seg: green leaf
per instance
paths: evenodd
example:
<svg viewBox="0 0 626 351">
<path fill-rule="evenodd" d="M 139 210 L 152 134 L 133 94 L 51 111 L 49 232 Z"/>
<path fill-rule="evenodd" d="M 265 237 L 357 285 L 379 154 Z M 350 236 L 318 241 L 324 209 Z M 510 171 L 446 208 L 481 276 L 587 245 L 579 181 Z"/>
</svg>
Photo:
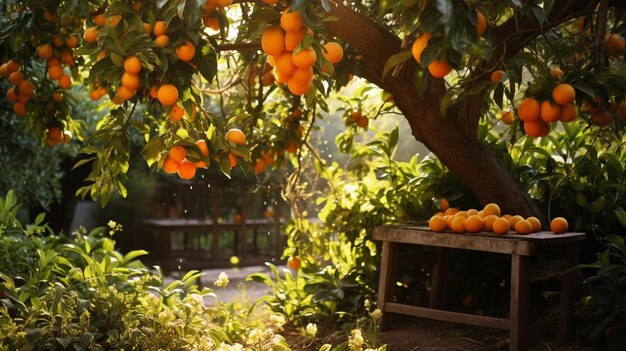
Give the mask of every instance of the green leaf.
<svg viewBox="0 0 626 351">
<path fill-rule="evenodd" d="M 209 43 L 205 43 L 196 52 L 196 56 L 194 60 L 201 75 L 210 83 L 211 83 L 215 76 L 217 71 L 217 55 L 213 47 Z"/>
<path fill-rule="evenodd" d="M 622 226 L 624 228 L 626 228 L 626 211 L 615 211 L 615 213 L 619 222 Z"/>
<path fill-rule="evenodd" d="M 398 65 L 403 62 L 412 57 L 412 54 L 410 50 L 406 50 L 399 53 L 395 54 L 389 58 L 385 64 L 382 75 L 383 80 L 389 72 L 391 70 Z"/>
</svg>

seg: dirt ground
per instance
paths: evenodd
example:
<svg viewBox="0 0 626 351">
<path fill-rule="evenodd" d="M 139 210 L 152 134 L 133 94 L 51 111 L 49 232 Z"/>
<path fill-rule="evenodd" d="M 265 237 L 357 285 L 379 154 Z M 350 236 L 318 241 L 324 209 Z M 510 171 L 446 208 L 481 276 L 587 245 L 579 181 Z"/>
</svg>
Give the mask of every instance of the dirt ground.
<svg viewBox="0 0 626 351">
<path fill-rule="evenodd" d="M 508 350 L 508 333 L 503 331 L 420 319 L 412 318 L 399 321 L 388 330 L 381 332 L 381 341 L 387 344 L 390 351 L 438 350 L 447 351 L 475 351 L 498 350 Z M 574 341 L 560 344 L 555 342 L 552 335 L 538 335 L 534 332 L 529 341 L 530 351 L 565 351 L 574 350 L 589 351 L 593 349 L 580 346 Z"/>
</svg>

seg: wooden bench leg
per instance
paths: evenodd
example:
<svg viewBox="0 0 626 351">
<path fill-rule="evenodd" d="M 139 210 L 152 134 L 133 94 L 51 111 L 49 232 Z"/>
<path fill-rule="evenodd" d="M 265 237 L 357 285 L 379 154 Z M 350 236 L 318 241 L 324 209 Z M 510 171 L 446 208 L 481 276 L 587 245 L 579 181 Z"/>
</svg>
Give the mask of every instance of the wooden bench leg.
<svg viewBox="0 0 626 351">
<path fill-rule="evenodd" d="M 510 311 L 510 338 L 509 343 L 511 351 L 524 351 L 528 349 L 528 333 L 529 325 L 528 310 L 529 306 L 528 299 L 529 284 L 527 275 L 528 271 L 528 257 L 513 254 L 511 266 L 511 288 Z"/>
<path fill-rule="evenodd" d="M 559 316 L 557 334 L 557 341 L 562 342 L 568 338 L 572 322 L 572 309 L 574 301 L 574 293 L 576 282 L 578 275 L 578 271 L 570 271 L 562 276 L 561 281 L 560 303 L 559 310 Z M 579 260 L 580 241 L 568 243 L 566 249 L 566 258 L 568 262 L 569 269 L 577 265 Z"/>
<path fill-rule="evenodd" d="M 434 265 L 432 275 L 431 287 L 429 304 L 429 308 L 436 309 L 443 309 L 445 306 L 445 300 L 450 257 L 452 253 L 452 249 L 442 248 L 437 248 L 437 260 Z"/>
<path fill-rule="evenodd" d="M 385 313 L 385 303 L 393 299 L 397 274 L 397 250 L 398 244 L 384 240 L 382 247 L 382 251 L 378 292 L 377 303 L 377 308 L 383 312 L 380 324 L 380 329 L 382 330 L 387 329 L 390 325 L 390 317 L 389 313 Z"/>
</svg>

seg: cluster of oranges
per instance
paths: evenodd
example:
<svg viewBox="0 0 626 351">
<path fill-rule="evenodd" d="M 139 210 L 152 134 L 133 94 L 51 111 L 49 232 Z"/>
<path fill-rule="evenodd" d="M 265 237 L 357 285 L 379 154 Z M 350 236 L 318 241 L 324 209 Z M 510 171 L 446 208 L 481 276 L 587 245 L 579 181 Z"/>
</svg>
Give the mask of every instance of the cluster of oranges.
<svg viewBox="0 0 626 351">
<path fill-rule="evenodd" d="M 208 168 L 208 164 L 201 160 L 195 162 L 189 159 L 186 148 L 181 145 L 173 145 L 168 151 L 162 166 L 164 172 L 170 174 L 177 173 L 181 179 L 190 179 L 194 177 L 198 168 Z M 226 140 L 238 146 L 245 145 L 246 139 L 245 134 L 239 129 L 234 128 L 227 131 L 225 138 Z M 208 143 L 204 140 L 201 139 L 196 141 L 196 147 L 204 157 L 209 158 L 209 148 Z M 233 152 L 229 152 L 228 156 L 231 168 L 235 167 L 238 162 L 236 157 Z"/>
<path fill-rule="evenodd" d="M 476 233 L 484 231 L 488 232 L 492 232 L 497 235 L 505 235 L 514 230 L 519 235 L 525 235 L 541 231 L 541 223 L 539 219 L 535 217 L 531 217 L 525 218 L 519 215 L 511 215 L 507 214 L 501 215 L 500 207 L 494 203 L 489 203 L 481 210 L 472 209 L 464 211 L 449 206 L 447 200 L 442 199 L 440 209 L 441 211 L 432 216 L 429 221 L 429 228 L 435 232 L 441 232 L 445 230 L 450 230 L 456 233 Z M 551 230 L 556 234 L 566 233 L 568 227 L 568 223 L 563 217 L 557 217 L 551 221 Z"/>
<path fill-rule="evenodd" d="M 414 59 L 421 65 L 421 55 L 428 45 L 428 41 L 433 37 L 431 33 L 426 32 L 416 38 L 412 46 L 411 51 Z M 452 68 L 445 59 L 435 60 L 427 66 L 427 68 L 431 75 L 437 78 L 442 78 L 452 71 Z M 476 30 L 478 37 L 481 37 L 487 29 L 487 24 L 485 16 L 480 11 L 476 11 Z"/>
<path fill-rule="evenodd" d="M 555 86 L 551 93 L 552 99 L 541 102 L 533 97 L 526 98 L 521 101 L 518 107 L 518 117 L 524 122 L 524 129 L 527 135 L 533 137 L 542 137 L 547 135 L 551 131 L 550 123 L 560 121 L 566 123 L 575 120 L 577 116 L 577 108 L 574 102 L 576 95 L 575 89 L 569 84 L 562 83 Z"/>
<path fill-rule="evenodd" d="M 203 25 L 216 31 L 220 29 L 218 17 L 218 8 L 224 8 L 231 5 L 233 2 L 233 0 L 207 0 L 203 6 L 206 13 L 202 16 Z"/>
<path fill-rule="evenodd" d="M 47 67 L 48 77 L 52 80 L 56 80 L 60 89 L 69 89 L 72 84 L 71 76 L 65 73 L 63 66 L 74 66 L 74 59 L 72 51 L 78 44 L 78 39 L 74 36 L 70 36 L 64 40 L 60 36 L 55 36 L 53 40 L 54 47 L 51 43 L 44 43 L 38 46 L 36 50 L 39 57 L 47 60 Z"/>
<path fill-rule="evenodd" d="M 198 168 L 206 168 L 209 166 L 203 161 L 193 162 L 187 159 L 187 151 L 183 146 L 175 145 L 168 150 L 168 155 L 164 161 L 162 168 L 166 173 L 170 174 L 177 173 L 181 179 L 190 179 L 194 177 Z M 208 157 L 209 155 L 209 150 L 207 142 L 201 139 L 196 142 L 196 145 L 203 156 Z"/>
<path fill-rule="evenodd" d="M 124 101 L 133 98 L 136 94 L 139 87 L 140 83 L 139 73 L 141 72 L 142 68 L 141 62 L 137 56 L 132 55 L 125 58 L 123 65 L 124 71 L 121 78 L 121 84 L 117 86 L 116 90 L 117 94 L 118 102 Z"/>
<path fill-rule="evenodd" d="M 363 114 L 360 110 L 353 110 L 355 111 L 348 112 L 346 116 L 346 125 L 350 125 L 354 124 L 362 128 L 367 129 L 367 128 L 369 124 L 369 119 L 365 116 Z"/>
<path fill-rule="evenodd" d="M 7 79 L 15 86 L 8 89 L 6 95 L 7 99 L 14 102 L 13 107 L 14 113 L 18 116 L 26 116 L 26 105 L 34 95 L 33 86 L 32 81 L 26 80 L 24 75 L 20 70 L 20 64 L 12 60 L 10 60 L 0 66 L 0 77 Z"/>
<path fill-rule="evenodd" d="M 273 68 L 273 76 L 279 84 L 286 84 L 291 93 L 298 96 L 305 94 L 310 88 L 314 75 L 313 67 L 317 60 L 317 52 L 312 48 L 305 48 L 300 45 L 305 37 L 314 35 L 310 28 L 305 28 L 302 16 L 299 10 L 293 11 L 288 7 L 283 12 L 280 18 L 280 26 L 270 26 L 263 31 L 261 44 L 263 51 L 269 56 L 268 62 Z M 343 48 L 337 42 L 329 42 L 324 45 L 324 57 L 332 64 L 338 63 L 343 57 Z"/>
</svg>

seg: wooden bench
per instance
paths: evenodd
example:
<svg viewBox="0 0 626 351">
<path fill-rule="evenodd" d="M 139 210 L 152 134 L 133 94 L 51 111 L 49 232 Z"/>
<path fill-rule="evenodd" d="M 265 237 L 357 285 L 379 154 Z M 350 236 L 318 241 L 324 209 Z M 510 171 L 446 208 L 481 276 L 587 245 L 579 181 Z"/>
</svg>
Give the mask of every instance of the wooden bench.
<svg viewBox="0 0 626 351">
<path fill-rule="evenodd" d="M 529 310 L 529 283 L 556 276 L 561 278 L 561 290 L 557 336 L 559 340 L 565 339 L 570 329 L 576 272 L 561 273 L 577 264 L 581 242 L 585 237 L 585 233 L 568 233 L 557 235 L 550 232 L 541 232 L 528 235 L 515 235 L 497 236 L 492 233 L 462 234 L 447 232 L 435 233 L 424 227 L 405 225 L 389 225 L 375 228 L 373 236 L 374 240 L 382 241 L 382 253 L 378 293 L 378 307 L 383 313 L 381 329 L 389 327 L 389 313 L 408 315 L 431 319 L 509 330 L 509 340 L 510 350 L 524 350 L 528 348 Z M 511 277 L 509 318 L 500 318 L 441 310 L 447 279 L 447 271 L 450 249 L 461 249 L 503 254 L 511 256 Z M 400 244 L 422 245 L 436 247 L 438 252 L 433 270 L 429 304 L 428 308 L 402 304 L 393 301 L 396 282 L 398 255 L 398 248 Z M 535 255 L 544 247 L 560 248 L 556 258 L 531 265 L 529 258 Z"/>
<path fill-rule="evenodd" d="M 179 265 L 182 258 L 196 264 L 214 264 L 221 259 L 220 237 L 222 233 L 229 232 L 233 234 L 233 246 L 228 254 L 237 255 L 242 263 L 259 255 L 258 236 L 265 233 L 273 233 L 273 252 L 269 255 L 280 259 L 283 247 L 281 231 L 282 220 L 266 219 L 247 219 L 239 222 L 231 221 L 214 221 L 210 219 L 144 219 L 137 223 L 137 232 L 141 233 L 141 238 L 148 238 L 154 242 L 148 244 L 154 252 L 158 262 L 166 269 Z M 182 233 L 182 247 L 175 249 L 173 245 L 173 233 Z M 252 234 L 252 252 L 249 252 L 247 243 L 249 234 Z M 206 248 L 202 243 L 210 241 L 210 248 Z M 226 262 L 228 257 L 222 259 Z M 141 240 L 139 237 L 134 240 Z M 177 258 L 179 262 L 175 262 Z"/>
</svg>

